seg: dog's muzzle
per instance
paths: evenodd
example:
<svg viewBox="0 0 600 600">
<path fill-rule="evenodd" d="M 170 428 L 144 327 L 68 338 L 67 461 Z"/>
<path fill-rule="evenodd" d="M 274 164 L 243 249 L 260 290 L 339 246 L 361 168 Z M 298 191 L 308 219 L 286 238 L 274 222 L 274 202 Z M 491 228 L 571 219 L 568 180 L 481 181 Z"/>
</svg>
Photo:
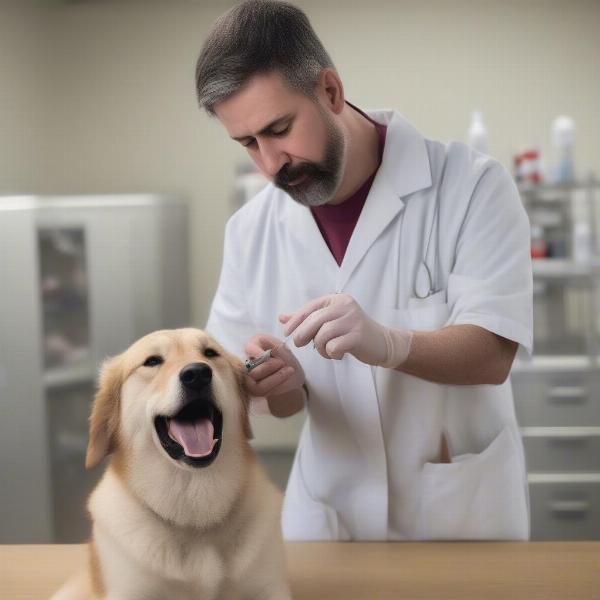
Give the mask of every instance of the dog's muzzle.
<svg viewBox="0 0 600 600">
<path fill-rule="evenodd" d="M 175 460 L 179 460 L 193 467 L 206 467 L 214 461 L 220 451 L 223 422 L 223 417 L 214 400 L 212 389 L 212 369 L 205 363 L 192 363 L 187 365 L 180 371 L 179 376 L 183 391 L 183 406 L 176 414 L 155 416 L 154 423 L 160 443 L 169 456 Z"/>
</svg>

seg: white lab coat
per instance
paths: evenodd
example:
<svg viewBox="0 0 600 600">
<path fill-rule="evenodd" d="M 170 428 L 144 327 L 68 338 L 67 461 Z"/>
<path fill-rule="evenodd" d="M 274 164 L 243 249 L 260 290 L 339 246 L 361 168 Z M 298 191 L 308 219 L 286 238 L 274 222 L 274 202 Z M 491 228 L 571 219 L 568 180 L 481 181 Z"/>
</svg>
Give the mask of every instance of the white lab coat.
<svg viewBox="0 0 600 600">
<path fill-rule="evenodd" d="M 455 324 L 475 324 L 519 343 L 530 353 L 532 348 L 532 279 L 528 219 L 512 179 L 498 162 L 459 143 L 444 144 L 426 139 L 395 111 L 376 111 L 369 116 L 388 125 L 384 156 L 340 267 L 333 258 L 309 210 L 270 185 L 236 213 L 227 223 L 223 265 L 219 284 L 206 328 L 233 352 L 243 357 L 243 344 L 258 331 L 282 338 L 278 314 L 292 313 L 311 299 L 338 291 L 352 295 L 370 317 L 389 327 L 428 331 Z M 310 345 L 299 349 L 289 343 L 305 370 L 309 396 L 306 420 L 288 484 L 283 511 L 283 531 L 287 540 L 529 539 L 529 501 L 523 448 L 517 425 L 510 382 L 499 385 L 452 386 L 432 383 L 394 370 L 365 365 L 349 354 L 339 361 L 323 359 Z M 432 236 L 429 267 L 434 270 L 435 294 L 421 301 L 414 296 L 415 276 L 423 258 L 438 193 L 440 233 Z M 446 434 L 453 463 L 436 465 L 442 432 Z"/>
</svg>

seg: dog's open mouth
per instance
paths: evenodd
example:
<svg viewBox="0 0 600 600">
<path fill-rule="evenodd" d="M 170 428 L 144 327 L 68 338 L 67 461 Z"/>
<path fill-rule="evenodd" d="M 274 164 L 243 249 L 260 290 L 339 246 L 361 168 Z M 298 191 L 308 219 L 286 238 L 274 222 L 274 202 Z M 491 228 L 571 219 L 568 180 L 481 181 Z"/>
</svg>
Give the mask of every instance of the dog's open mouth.
<svg viewBox="0 0 600 600">
<path fill-rule="evenodd" d="M 214 461 L 220 451 L 223 421 L 222 414 L 213 402 L 204 400 L 190 401 L 179 413 L 171 417 L 157 416 L 154 421 L 156 431 L 161 444 L 170 457 L 195 467 L 206 467 Z"/>
</svg>

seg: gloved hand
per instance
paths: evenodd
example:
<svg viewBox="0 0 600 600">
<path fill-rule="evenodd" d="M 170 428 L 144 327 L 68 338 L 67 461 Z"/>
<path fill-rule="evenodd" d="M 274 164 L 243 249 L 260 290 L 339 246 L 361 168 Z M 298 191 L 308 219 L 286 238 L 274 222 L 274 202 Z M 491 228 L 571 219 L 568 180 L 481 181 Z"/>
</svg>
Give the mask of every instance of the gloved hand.
<svg viewBox="0 0 600 600">
<path fill-rule="evenodd" d="M 262 397 L 270 397 L 285 394 L 291 391 L 301 389 L 305 381 L 305 375 L 302 367 L 293 354 L 283 343 L 283 341 L 266 334 L 259 334 L 252 337 L 245 345 L 245 353 L 251 358 L 257 358 L 269 349 L 274 349 L 270 359 L 254 368 L 247 376 L 247 389 L 251 396 Z"/>
<path fill-rule="evenodd" d="M 304 346 L 312 340 L 317 351 L 325 358 L 341 359 L 347 351 L 362 362 L 373 365 L 394 368 L 403 364 L 408 356 L 413 335 L 411 331 L 391 329 L 380 325 L 366 314 L 352 296 L 345 294 L 333 294 L 316 299 L 306 304 L 293 315 L 280 315 L 279 320 L 286 325 L 283 333 L 286 337 L 295 332 L 293 339 L 297 347 Z"/>
</svg>

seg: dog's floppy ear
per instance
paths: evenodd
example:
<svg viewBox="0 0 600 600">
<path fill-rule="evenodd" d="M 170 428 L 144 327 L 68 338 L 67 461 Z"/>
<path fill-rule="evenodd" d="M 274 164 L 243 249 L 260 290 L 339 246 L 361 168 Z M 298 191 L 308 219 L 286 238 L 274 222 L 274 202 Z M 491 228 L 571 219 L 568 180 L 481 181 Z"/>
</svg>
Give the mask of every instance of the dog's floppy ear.
<svg viewBox="0 0 600 600">
<path fill-rule="evenodd" d="M 246 387 L 246 370 L 244 365 L 240 359 L 230 354 L 229 355 L 229 361 L 234 371 L 239 391 L 239 395 L 242 402 L 242 409 L 241 413 L 242 423 L 242 428 L 246 438 L 249 440 L 253 439 L 253 435 L 249 415 L 250 397 Z"/>
<path fill-rule="evenodd" d="M 119 356 L 105 360 L 101 367 L 99 376 L 98 390 L 95 396 L 90 421 L 89 439 L 85 465 L 87 469 L 94 468 L 109 454 L 114 450 L 119 422 L 119 411 L 122 382 L 122 375 L 120 365 Z"/>
</svg>

